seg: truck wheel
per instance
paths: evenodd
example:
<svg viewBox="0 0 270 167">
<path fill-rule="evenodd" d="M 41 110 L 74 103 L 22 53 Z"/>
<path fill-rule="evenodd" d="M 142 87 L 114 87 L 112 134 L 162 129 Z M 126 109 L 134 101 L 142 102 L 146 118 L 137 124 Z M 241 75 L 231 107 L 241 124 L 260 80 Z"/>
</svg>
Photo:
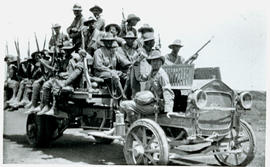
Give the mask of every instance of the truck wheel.
<svg viewBox="0 0 270 167">
<path fill-rule="evenodd" d="M 114 140 L 113 139 L 109 139 L 100 137 L 95 137 L 96 143 L 103 144 L 111 144 Z"/>
<path fill-rule="evenodd" d="M 240 125 L 240 129 L 239 133 L 236 137 L 235 135 L 235 140 L 232 139 L 231 134 L 229 137 L 229 146 L 230 150 L 228 150 L 228 153 L 214 155 L 217 160 L 221 165 L 232 166 L 245 166 L 249 164 L 253 159 L 255 155 L 256 141 L 254 132 L 251 127 L 246 121 L 242 120 L 241 119 Z M 241 152 L 235 153 L 232 151 L 238 151 L 240 150 Z M 220 152 L 220 150 L 215 150 L 216 153 Z"/>
<path fill-rule="evenodd" d="M 126 137 L 126 141 L 124 145 L 124 153 L 127 164 L 132 165 L 165 165 L 168 163 L 169 157 L 169 146 L 167 140 L 167 138 L 163 130 L 157 123 L 152 120 L 148 119 L 140 119 L 133 123 L 130 128 L 128 132 Z"/>
<path fill-rule="evenodd" d="M 44 115 L 38 116 L 35 114 L 31 114 L 29 115 L 28 115 L 26 127 L 26 133 L 27 139 L 30 145 L 34 147 L 45 147 L 49 146 L 50 142 L 52 141 L 52 137 L 55 130 L 57 126 L 56 127 L 56 122 L 55 118 L 50 116 Z"/>
</svg>

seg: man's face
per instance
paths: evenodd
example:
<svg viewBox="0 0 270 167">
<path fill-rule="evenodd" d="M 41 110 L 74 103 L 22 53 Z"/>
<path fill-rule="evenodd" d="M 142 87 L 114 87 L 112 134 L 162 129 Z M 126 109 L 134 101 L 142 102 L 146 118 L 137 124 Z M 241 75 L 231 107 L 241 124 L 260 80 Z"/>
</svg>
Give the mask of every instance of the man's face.
<svg viewBox="0 0 270 167">
<path fill-rule="evenodd" d="M 95 16 L 99 16 L 100 15 L 100 11 L 99 10 L 95 8 L 95 9 L 92 10 L 92 12 L 94 15 Z"/>
<path fill-rule="evenodd" d="M 59 34 L 61 28 L 59 27 L 55 27 L 57 28 L 54 28 L 55 33 L 58 34 Z"/>
<path fill-rule="evenodd" d="M 134 19 L 132 19 L 129 21 L 131 26 L 136 26 L 138 22 L 138 20 Z"/>
<path fill-rule="evenodd" d="M 135 39 L 134 39 L 129 38 L 125 39 L 126 43 L 127 46 L 132 47 Z"/>
<path fill-rule="evenodd" d="M 155 43 L 155 40 L 151 40 L 147 41 L 144 41 L 144 47 L 149 50 L 150 50 L 154 47 Z"/>
<path fill-rule="evenodd" d="M 150 65 L 152 66 L 152 70 L 156 71 L 159 70 L 162 65 L 162 60 L 160 59 L 154 59 L 150 61 Z"/>
<path fill-rule="evenodd" d="M 103 41 L 105 47 L 108 48 L 112 48 L 112 45 L 114 41 L 112 40 L 107 40 Z"/>
<path fill-rule="evenodd" d="M 79 16 L 81 13 L 81 11 L 79 10 L 73 10 L 73 12 L 75 16 Z"/>
<path fill-rule="evenodd" d="M 86 26 L 90 27 L 88 28 L 92 30 L 95 28 L 94 23 L 96 22 L 93 21 L 89 21 L 91 22 L 86 22 L 85 25 Z"/>
<path fill-rule="evenodd" d="M 172 49 L 174 53 L 178 53 L 181 47 L 182 46 L 178 46 L 174 45 L 173 44 Z"/>
<path fill-rule="evenodd" d="M 114 35 L 112 36 L 117 36 L 118 32 L 115 26 L 110 26 L 109 31 L 110 32 Z"/>
</svg>

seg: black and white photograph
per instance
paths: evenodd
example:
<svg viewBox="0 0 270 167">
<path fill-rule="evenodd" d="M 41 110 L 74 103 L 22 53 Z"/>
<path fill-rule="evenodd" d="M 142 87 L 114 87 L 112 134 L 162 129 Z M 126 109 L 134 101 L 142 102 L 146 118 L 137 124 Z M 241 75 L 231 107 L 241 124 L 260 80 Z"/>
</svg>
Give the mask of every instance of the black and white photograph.
<svg viewBox="0 0 270 167">
<path fill-rule="evenodd" d="M 269 116 L 266 112 L 269 66 L 269 32 L 267 26 L 269 20 L 266 1 L 242 0 L 203 0 L 199 1 L 193 0 L 113 0 L 9 0 L 0 2 L 1 22 L 0 40 L 1 58 L 1 87 L 0 91 L 2 108 L 1 149 L 2 165 L 29 165 L 114 166 L 144 165 L 155 166 L 234 166 L 263 167 L 270 165 L 267 159 L 269 143 L 267 139 Z"/>
</svg>

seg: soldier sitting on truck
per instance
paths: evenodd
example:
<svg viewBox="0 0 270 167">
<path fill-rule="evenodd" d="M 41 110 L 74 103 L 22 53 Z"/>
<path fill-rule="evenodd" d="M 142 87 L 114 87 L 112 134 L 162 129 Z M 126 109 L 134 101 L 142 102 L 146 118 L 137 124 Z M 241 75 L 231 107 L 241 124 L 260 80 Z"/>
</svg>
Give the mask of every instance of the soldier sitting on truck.
<svg viewBox="0 0 270 167">
<path fill-rule="evenodd" d="M 173 112 L 174 97 L 174 93 L 171 88 L 171 87 L 167 73 L 163 70 L 162 66 L 165 61 L 165 59 L 158 50 L 154 50 L 147 59 L 152 68 L 151 73 L 147 76 L 141 76 L 146 82 L 146 86 L 145 90 L 148 90 L 139 92 L 135 95 L 134 100 L 124 101 L 120 102 L 120 111 L 127 114 L 127 122 L 132 123 L 136 118 L 135 114 L 141 114 L 146 115 L 153 114 L 158 111 L 167 113 L 168 118 L 170 116 L 169 114 Z M 146 100 L 141 100 L 146 96 L 147 96 Z"/>
<path fill-rule="evenodd" d="M 79 87 L 83 72 L 84 67 L 83 62 L 83 57 L 86 57 L 91 58 L 91 56 L 84 50 L 80 50 L 79 52 L 79 56 L 80 58 L 76 64 L 75 68 L 73 71 L 69 70 L 68 72 L 63 72 L 58 75 L 58 77 L 54 77 L 49 80 L 50 81 L 45 82 L 42 89 L 43 89 L 43 99 L 42 110 L 37 113 L 37 115 L 41 115 L 43 114 L 57 116 L 61 116 L 66 117 L 66 113 L 64 113 L 55 109 L 56 105 L 57 96 L 60 92 L 62 88 L 66 86 Z M 52 90 L 53 92 L 53 104 L 51 108 L 50 106 L 50 97 L 52 94 Z M 68 74 L 68 75 L 65 74 L 69 73 Z M 73 53 L 76 54 L 78 53 Z"/>
<path fill-rule="evenodd" d="M 111 81 L 112 87 L 116 88 L 116 90 L 120 91 L 121 94 L 125 99 L 126 97 L 124 93 L 123 88 L 119 79 L 124 77 L 123 72 L 116 70 L 117 62 L 118 62 L 117 57 L 115 53 L 115 49 L 113 47 L 113 43 L 116 42 L 115 39 L 111 33 L 107 33 L 105 37 L 101 39 L 101 43 L 102 41 L 104 46 L 98 49 L 94 52 L 94 65 L 93 63 L 94 72 L 95 76 L 106 80 L 108 79 Z"/>
</svg>

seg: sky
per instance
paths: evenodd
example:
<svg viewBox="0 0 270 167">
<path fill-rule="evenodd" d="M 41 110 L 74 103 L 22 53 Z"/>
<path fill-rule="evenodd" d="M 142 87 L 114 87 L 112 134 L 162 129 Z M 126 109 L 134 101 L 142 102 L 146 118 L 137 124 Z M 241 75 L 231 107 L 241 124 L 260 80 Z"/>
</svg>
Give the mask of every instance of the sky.
<svg viewBox="0 0 270 167">
<path fill-rule="evenodd" d="M 8 43 L 9 53 L 16 55 L 14 44 L 14 39 L 18 39 L 20 43 L 20 48 L 22 56 L 27 56 L 27 42 L 30 41 L 31 48 L 31 52 L 36 51 L 34 36 L 34 31 L 37 34 L 40 46 L 42 48 L 45 36 L 47 37 L 47 49 L 49 39 L 51 35 L 51 24 L 58 23 L 62 25 L 62 31 L 66 34 L 66 29 L 71 23 L 74 17 L 72 7 L 74 3 L 78 3 L 82 5 L 83 9 L 83 14 L 86 18 L 90 16 L 89 8 L 95 5 L 100 5 L 103 9 L 102 17 L 105 19 L 106 24 L 113 23 L 121 23 L 123 8 L 126 18 L 129 13 L 134 13 L 139 16 L 141 20 L 136 27 L 137 28 L 146 23 L 150 24 L 155 30 L 156 37 L 160 34 L 162 48 L 161 49 L 163 55 L 171 51 L 168 46 L 174 39 L 180 39 L 183 43 L 184 47 L 178 53 L 187 59 L 208 40 L 214 35 L 214 40 L 200 52 L 199 57 L 195 62 L 195 67 L 220 67 L 222 80 L 229 86 L 234 89 L 241 90 L 266 90 L 267 62 L 267 25 L 266 1 L 251 1 L 209 0 L 169 0 L 165 1 L 149 0 L 116 0 L 112 1 L 106 0 L 39 0 L 10 0 L 0 2 L 1 21 L 0 42 L 1 63 L 6 52 L 5 49 L 6 42 Z"/>
</svg>

